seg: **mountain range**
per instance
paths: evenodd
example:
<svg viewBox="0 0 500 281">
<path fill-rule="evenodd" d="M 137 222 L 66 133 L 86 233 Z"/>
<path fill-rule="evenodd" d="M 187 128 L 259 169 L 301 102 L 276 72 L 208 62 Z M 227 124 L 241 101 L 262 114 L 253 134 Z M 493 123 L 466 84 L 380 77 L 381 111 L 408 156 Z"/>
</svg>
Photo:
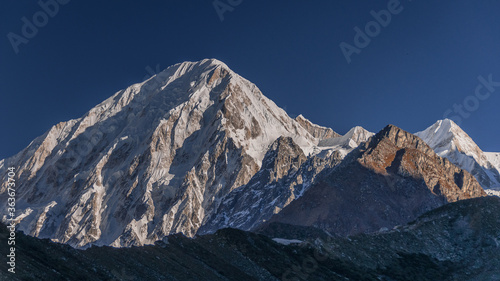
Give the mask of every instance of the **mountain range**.
<svg viewBox="0 0 500 281">
<path fill-rule="evenodd" d="M 188 237 L 212 234 L 227 227 L 250 231 L 267 231 L 272 225 L 286 224 L 317 229 L 330 235 L 347 236 L 389 229 L 409 223 L 428 211 L 449 203 L 472 198 L 483 197 L 500 191 L 500 154 L 483 152 L 466 133 L 450 120 L 442 120 L 421 132 L 412 134 L 391 124 L 375 134 L 356 126 L 343 136 L 328 128 L 314 124 L 301 115 L 293 118 L 262 94 L 256 86 L 214 58 L 176 64 L 145 81 L 119 91 L 92 109 L 82 117 L 57 124 L 16 155 L 0 161 L 0 173 L 4 174 L 9 166 L 16 168 L 16 217 L 17 229 L 31 236 L 67 244 L 77 248 L 87 248 L 91 245 L 121 247 L 151 245 L 178 232 Z M 3 181 L 0 190 L 0 200 L 7 200 L 7 183 Z M 2 222 L 7 220 L 6 210 L 1 210 Z"/>
</svg>

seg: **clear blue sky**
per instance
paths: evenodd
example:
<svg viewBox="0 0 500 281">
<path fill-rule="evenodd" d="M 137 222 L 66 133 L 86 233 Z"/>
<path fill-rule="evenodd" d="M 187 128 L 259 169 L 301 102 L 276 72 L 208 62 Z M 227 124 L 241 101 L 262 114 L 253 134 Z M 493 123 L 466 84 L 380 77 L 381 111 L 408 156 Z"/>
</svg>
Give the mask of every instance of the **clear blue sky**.
<svg viewBox="0 0 500 281">
<path fill-rule="evenodd" d="M 342 134 L 357 124 L 375 132 L 391 123 L 411 132 L 422 130 L 442 118 L 447 109 L 453 110 L 453 105 L 469 102 L 470 115 L 460 125 L 486 151 L 500 151 L 500 87 L 487 98 L 474 105 L 474 92 L 479 83 L 478 75 L 500 82 L 500 1 L 444 1 L 404 0 L 397 6 L 399 13 L 392 15 L 390 23 L 371 39 L 369 45 L 352 55 L 349 65 L 339 46 L 342 41 L 354 46 L 355 26 L 363 29 L 373 18 L 369 11 L 387 9 L 390 1 L 268 1 L 244 0 L 231 11 L 224 12 L 222 22 L 211 0 L 201 1 L 90 1 L 69 1 L 44 23 L 43 10 L 36 1 L 10 1 L 1 2 L 0 47 L 0 159 L 15 154 L 56 123 L 79 117 L 94 106 L 117 91 L 143 79 L 148 74 L 147 67 L 163 69 L 175 63 L 210 58 L 220 59 L 236 72 L 253 82 L 269 97 L 292 116 L 301 114 L 318 124 L 330 127 Z M 32 23 L 34 14 L 40 26 L 36 35 L 19 44 L 17 55 L 7 35 L 11 32 L 22 37 L 23 17 Z M 225 3 L 238 1 L 219 0 Z"/>
</svg>

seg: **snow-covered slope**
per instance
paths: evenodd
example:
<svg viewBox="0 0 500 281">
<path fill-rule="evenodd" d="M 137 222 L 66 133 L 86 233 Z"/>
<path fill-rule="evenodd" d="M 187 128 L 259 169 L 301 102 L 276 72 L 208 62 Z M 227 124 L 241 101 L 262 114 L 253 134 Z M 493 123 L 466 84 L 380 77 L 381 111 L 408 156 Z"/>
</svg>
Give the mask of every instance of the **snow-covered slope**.
<svg viewBox="0 0 500 281">
<path fill-rule="evenodd" d="M 490 152 L 484 152 L 485 155 L 487 159 L 496 169 L 500 171 L 500 153 Z"/>
<path fill-rule="evenodd" d="M 437 122 L 423 131 L 416 133 L 416 135 L 425 141 L 439 156 L 447 158 L 456 165 L 468 171 L 475 176 L 478 181 L 487 192 L 491 193 L 495 190 L 500 190 L 500 160 L 499 153 L 491 153 L 483 152 L 473 140 L 459 126 L 449 119 L 436 121 Z"/>
<path fill-rule="evenodd" d="M 294 200 L 299 198 L 316 182 L 321 180 L 322 176 L 338 165 L 347 154 L 374 135 L 359 126 L 352 129 L 342 137 L 330 129 L 313 124 L 300 114 L 295 120 L 320 140 L 312 155 L 305 156 L 300 147 L 290 138 L 279 138 L 271 146 L 264 159 L 262 168 L 252 178 L 247 184 L 234 190 L 224 198 L 217 210 L 200 229 L 199 234 L 211 233 L 222 227 L 229 227 L 247 230 L 252 230 L 269 219 L 275 214 L 279 212 Z"/>
<path fill-rule="evenodd" d="M 318 145 L 321 149 L 329 149 L 341 152 L 343 156 L 344 156 L 358 146 L 363 142 L 367 141 L 368 139 L 374 135 L 374 133 L 370 132 L 359 126 L 356 126 L 350 130 L 344 135 L 340 137 L 329 138 L 320 141 Z"/>
<path fill-rule="evenodd" d="M 65 243 L 78 247 L 85 247 L 91 244 L 121 246 L 149 244 L 169 234 L 181 232 L 192 237 L 219 206 L 224 198 L 238 187 L 245 186 L 261 168 L 264 157 L 278 138 L 289 138 L 306 159 L 321 153 L 323 158 L 332 153 L 332 149 L 317 146 L 321 139 L 337 135 L 330 129 L 318 126 L 303 118 L 298 121 L 291 118 L 273 102 L 265 97 L 256 86 L 232 71 L 222 62 L 212 59 L 174 65 L 148 80 L 118 92 L 92 109 L 82 117 L 55 125 L 48 132 L 34 140 L 28 147 L 16 155 L 0 162 L 0 173 L 4 173 L 7 167 L 15 167 L 17 171 L 16 181 L 18 185 L 16 201 L 18 229 L 30 235 Z M 6 199 L 7 183 L 3 182 L 0 191 L 0 200 Z M 5 208 L 0 211 L 4 221 L 7 217 Z"/>
<path fill-rule="evenodd" d="M 332 129 L 321 126 L 314 124 L 308 120 L 302 115 L 298 115 L 295 119 L 299 124 L 307 130 L 310 134 L 319 139 L 325 139 L 339 137 L 342 135 L 340 135 L 332 130 Z"/>
<path fill-rule="evenodd" d="M 258 226 L 279 212 L 294 200 L 300 198 L 309 187 L 318 180 L 323 172 L 330 170 L 342 161 L 343 157 L 341 151 L 325 150 L 318 154 L 306 157 L 297 144 L 290 138 L 279 137 L 271 146 L 264 159 L 262 168 L 252 178 L 247 184 L 234 190 L 224 198 L 217 210 L 200 229 L 199 234 L 211 233 L 223 227 L 228 227 L 251 230 Z"/>
</svg>

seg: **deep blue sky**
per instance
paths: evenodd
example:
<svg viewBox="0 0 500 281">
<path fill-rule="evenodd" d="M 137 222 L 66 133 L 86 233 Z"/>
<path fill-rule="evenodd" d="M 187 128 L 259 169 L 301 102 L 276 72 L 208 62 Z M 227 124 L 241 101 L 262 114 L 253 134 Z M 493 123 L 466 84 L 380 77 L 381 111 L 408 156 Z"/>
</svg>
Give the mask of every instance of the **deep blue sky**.
<svg viewBox="0 0 500 281">
<path fill-rule="evenodd" d="M 148 74 L 146 67 L 162 69 L 179 62 L 213 58 L 220 59 L 236 72 L 253 82 L 268 96 L 293 117 L 302 114 L 317 124 L 328 126 L 341 134 L 357 124 L 375 132 L 391 123 L 411 132 L 422 130 L 443 117 L 444 112 L 474 94 L 480 74 L 486 78 L 491 74 L 494 81 L 500 81 L 500 1 L 441 1 L 401 0 L 402 12 L 391 17 L 391 22 L 358 54 L 351 55 L 352 62 L 348 64 L 339 46 L 342 41 L 354 45 L 355 26 L 362 28 L 373 18 L 369 11 L 385 9 L 390 1 L 269 1 L 245 0 L 232 11 L 224 13 L 224 21 L 220 21 L 211 0 L 201 1 L 79 1 L 73 0 L 59 9 L 27 44 L 21 44 L 17 55 L 6 36 L 11 32 L 22 35 L 22 16 L 31 19 L 42 8 L 34 1 L 8 1 L 1 2 L 0 47 L 0 159 L 13 155 L 58 122 L 80 117 L 91 108 L 117 91 L 143 79 Z M 486 151 L 499 151 L 500 87 L 463 121 L 460 126 Z"/>
</svg>

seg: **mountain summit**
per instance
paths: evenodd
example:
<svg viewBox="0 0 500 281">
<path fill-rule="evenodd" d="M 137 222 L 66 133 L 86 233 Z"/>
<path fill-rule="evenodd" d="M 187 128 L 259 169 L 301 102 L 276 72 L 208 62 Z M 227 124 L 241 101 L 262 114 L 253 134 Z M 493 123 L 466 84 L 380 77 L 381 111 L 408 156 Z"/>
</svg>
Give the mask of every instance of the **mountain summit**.
<svg viewBox="0 0 500 281">
<path fill-rule="evenodd" d="M 232 71 L 223 63 L 214 59 L 206 59 L 198 62 L 186 62 L 174 65 L 145 81 L 121 90 L 92 109 L 82 117 L 55 125 L 47 132 L 33 141 L 28 147 L 13 157 L 0 161 L 0 173 L 8 167 L 16 167 L 19 185 L 17 190 L 18 228 L 29 235 L 65 243 L 78 247 L 85 247 L 91 244 L 121 246 L 150 244 L 167 235 L 180 232 L 192 237 L 220 204 L 222 199 L 236 188 L 243 186 L 260 170 L 264 158 L 273 143 L 280 137 L 292 144 L 301 157 L 308 157 L 323 151 L 316 146 L 322 139 L 339 136 L 333 130 L 316 125 L 302 117 L 297 120 L 291 118 L 273 102 L 264 96 L 256 86 Z M 3 182 L 0 197 L 6 198 L 7 185 Z"/>
<path fill-rule="evenodd" d="M 452 120 L 444 119 L 437 122 L 423 131 L 414 134 L 421 138 L 432 147 L 439 156 L 446 158 L 456 165 L 468 171 L 475 176 L 484 189 L 500 190 L 500 158 L 499 154 L 483 152 L 467 133 L 465 132 L 456 124 Z"/>
</svg>

